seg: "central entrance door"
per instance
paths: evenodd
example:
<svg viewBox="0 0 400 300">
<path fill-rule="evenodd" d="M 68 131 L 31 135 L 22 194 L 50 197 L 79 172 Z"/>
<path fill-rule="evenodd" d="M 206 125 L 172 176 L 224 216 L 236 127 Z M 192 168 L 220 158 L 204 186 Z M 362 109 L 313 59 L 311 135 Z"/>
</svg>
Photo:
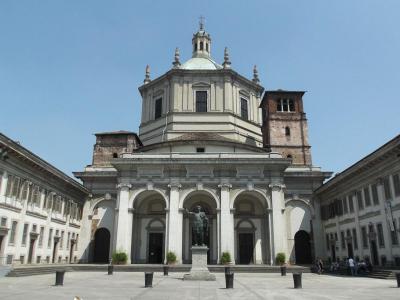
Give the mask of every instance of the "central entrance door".
<svg viewBox="0 0 400 300">
<path fill-rule="evenodd" d="M 252 233 L 239 233 L 238 236 L 239 259 L 239 264 L 249 264 L 253 263 L 253 259 L 254 241 L 254 234 Z"/>
<path fill-rule="evenodd" d="M 154 264 L 161 264 L 163 261 L 163 233 L 156 233 L 152 232 L 154 233 L 149 233 L 149 237 L 148 258 L 148 262 Z"/>
</svg>

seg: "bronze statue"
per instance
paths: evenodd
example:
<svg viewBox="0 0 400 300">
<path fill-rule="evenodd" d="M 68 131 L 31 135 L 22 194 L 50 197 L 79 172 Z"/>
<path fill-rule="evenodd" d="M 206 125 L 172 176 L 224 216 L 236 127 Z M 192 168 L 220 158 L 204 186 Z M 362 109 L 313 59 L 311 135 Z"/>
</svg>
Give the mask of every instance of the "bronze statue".
<svg viewBox="0 0 400 300">
<path fill-rule="evenodd" d="M 208 233 L 208 228 L 209 224 L 208 219 L 205 213 L 202 209 L 200 205 L 197 205 L 194 212 L 191 212 L 186 209 L 186 211 L 189 215 L 193 216 L 193 223 L 192 221 L 193 229 L 193 235 L 192 239 L 193 241 L 193 245 L 198 246 L 205 246 L 205 243 L 206 237 Z"/>
</svg>

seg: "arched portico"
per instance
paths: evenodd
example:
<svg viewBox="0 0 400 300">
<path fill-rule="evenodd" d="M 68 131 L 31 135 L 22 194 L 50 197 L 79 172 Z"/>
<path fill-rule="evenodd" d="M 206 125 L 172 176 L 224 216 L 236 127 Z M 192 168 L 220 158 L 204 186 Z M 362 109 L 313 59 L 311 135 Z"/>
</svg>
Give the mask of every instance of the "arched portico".
<svg viewBox="0 0 400 300">
<path fill-rule="evenodd" d="M 217 220 L 218 202 L 215 195 L 207 191 L 201 190 L 197 190 L 185 194 L 185 197 L 182 202 L 182 211 L 193 211 L 196 206 L 200 205 L 206 214 L 209 220 L 209 229 L 206 238 L 206 243 L 209 248 L 208 257 L 207 256 L 208 262 L 213 264 L 217 263 L 218 257 L 218 233 Z M 183 241 L 182 245 L 183 245 L 182 257 L 184 263 L 191 263 L 192 230 L 192 226 L 190 220 L 190 216 L 184 212 L 182 225 Z"/>
<path fill-rule="evenodd" d="M 269 229 L 268 202 L 266 197 L 257 191 L 242 191 L 236 195 L 232 202 L 234 205 L 235 247 L 235 259 L 237 264 L 262 264 L 270 261 L 270 242 Z"/>
<path fill-rule="evenodd" d="M 167 203 L 163 194 L 155 190 L 143 190 L 142 192 L 136 193 L 136 197 L 132 200 L 132 234 L 131 257 L 132 263 L 163 263 L 165 255 L 166 225 L 166 209 Z"/>
</svg>

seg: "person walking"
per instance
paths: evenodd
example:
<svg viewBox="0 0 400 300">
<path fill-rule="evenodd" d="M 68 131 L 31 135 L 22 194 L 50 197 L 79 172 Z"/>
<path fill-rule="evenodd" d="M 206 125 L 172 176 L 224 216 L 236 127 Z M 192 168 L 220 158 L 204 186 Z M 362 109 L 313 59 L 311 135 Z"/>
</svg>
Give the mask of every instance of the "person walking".
<svg viewBox="0 0 400 300">
<path fill-rule="evenodd" d="M 351 275 L 354 276 L 355 276 L 355 263 L 352 257 L 351 256 L 348 260 L 348 263 L 351 271 Z"/>
<path fill-rule="evenodd" d="M 323 263 L 321 259 L 318 259 L 318 269 L 320 276 L 323 272 Z"/>
</svg>

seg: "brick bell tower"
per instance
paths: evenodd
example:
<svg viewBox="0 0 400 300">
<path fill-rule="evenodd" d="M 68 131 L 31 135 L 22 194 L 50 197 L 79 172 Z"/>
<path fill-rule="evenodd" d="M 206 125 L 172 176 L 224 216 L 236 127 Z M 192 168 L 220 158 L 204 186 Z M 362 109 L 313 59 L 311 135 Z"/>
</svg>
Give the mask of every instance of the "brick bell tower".
<svg viewBox="0 0 400 300">
<path fill-rule="evenodd" d="M 310 146 L 308 142 L 308 128 L 306 116 L 303 110 L 303 102 L 302 97 L 305 91 L 291 91 L 277 90 L 275 91 L 266 91 L 260 105 L 262 109 L 262 116 L 263 122 L 262 126 L 263 142 L 264 147 L 270 151 L 280 153 L 283 157 L 292 158 L 293 164 L 300 165 L 312 165 Z"/>
</svg>

